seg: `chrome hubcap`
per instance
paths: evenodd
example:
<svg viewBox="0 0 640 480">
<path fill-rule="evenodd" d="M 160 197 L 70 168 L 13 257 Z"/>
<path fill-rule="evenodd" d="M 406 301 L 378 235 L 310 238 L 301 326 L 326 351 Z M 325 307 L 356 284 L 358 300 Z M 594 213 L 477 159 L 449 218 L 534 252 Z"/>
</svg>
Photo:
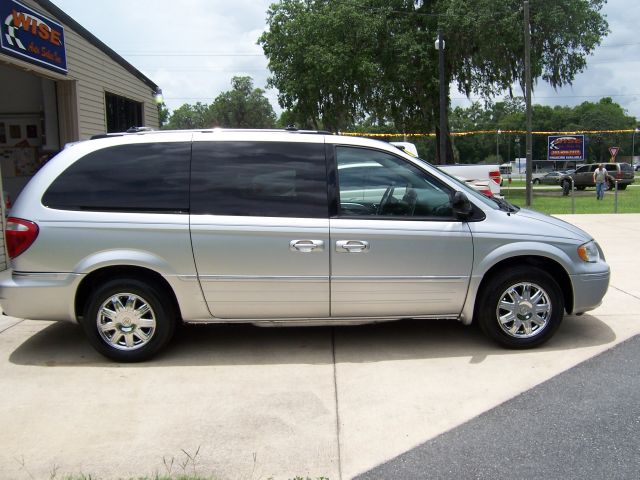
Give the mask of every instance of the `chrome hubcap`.
<svg viewBox="0 0 640 480">
<path fill-rule="evenodd" d="M 547 326 L 551 316 L 552 306 L 547 293 L 539 286 L 533 283 L 523 282 L 507 288 L 502 294 L 496 310 L 496 315 L 501 329 L 510 336 L 517 338 L 528 338 L 540 334 Z"/>
<path fill-rule="evenodd" d="M 154 311 L 143 298 L 131 293 L 118 293 L 107 299 L 101 306 L 98 312 L 97 321 L 98 330 L 103 340 L 113 347 L 120 350 L 135 350 L 147 344 L 153 336 L 156 329 L 156 319 Z"/>
</svg>

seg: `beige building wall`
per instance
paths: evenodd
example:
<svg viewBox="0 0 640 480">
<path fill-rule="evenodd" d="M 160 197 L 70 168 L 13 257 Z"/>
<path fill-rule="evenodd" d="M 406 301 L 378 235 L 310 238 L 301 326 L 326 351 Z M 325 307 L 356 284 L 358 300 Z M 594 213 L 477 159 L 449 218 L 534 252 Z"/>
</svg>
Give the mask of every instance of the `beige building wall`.
<svg viewBox="0 0 640 480">
<path fill-rule="evenodd" d="M 157 106 L 153 97 L 154 93 L 149 85 L 128 71 L 105 53 L 84 38 L 51 12 L 45 10 L 33 0 L 21 0 L 25 5 L 50 17 L 64 26 L 64 31 L 68 72 L 64 79 L 70 82 L 75 82 L 75 88 L 64 88 L 66 94 L 75 91 L 76 99 L 66 107 L 77 108 L 77 133 L 80 140 L 88 139 L 93 135 L 105 133 L 107 128 L 105 102 L 105 91 L 143 104 L 144 126 L 159 128 L 159 120 Z M 64 76 L 56 74 L 50 76 L 59 80 Z M 72 140 L 63 138 L 62 143 Z"/>
</svg>

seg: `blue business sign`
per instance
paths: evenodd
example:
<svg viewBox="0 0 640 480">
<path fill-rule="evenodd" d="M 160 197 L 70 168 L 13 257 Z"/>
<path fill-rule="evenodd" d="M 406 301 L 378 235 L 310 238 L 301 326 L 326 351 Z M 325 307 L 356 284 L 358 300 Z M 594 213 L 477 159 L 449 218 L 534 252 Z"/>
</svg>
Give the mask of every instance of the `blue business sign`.
<svg viewBox="0 0 640 480">
<path fill-rule="evenodd" d="M 584 160 L 585 146 L 584 135 L 557 135 L 553 136 L 548 136 L 548 160 Z"/>
<path fill-rule="evenodd" d="M 67 73 L 64 34 L 64 30 L 62 25 L 14 0 L 0 0 L 0 51 L 37 65 L 59 72 Z"/>
</svg>

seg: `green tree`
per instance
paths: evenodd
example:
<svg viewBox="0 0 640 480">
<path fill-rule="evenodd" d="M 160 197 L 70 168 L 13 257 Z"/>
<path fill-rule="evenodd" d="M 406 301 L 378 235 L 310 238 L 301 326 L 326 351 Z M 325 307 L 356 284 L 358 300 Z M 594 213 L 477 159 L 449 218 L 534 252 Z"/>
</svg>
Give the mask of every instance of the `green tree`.
<svg viewBox="0 0 640 480">
<path fill-rule="evenodd" d="M 276 116 L 272 106 L 264 95 L 264 90 L 253 87 L 253 78 L 246 76 L 234 76 L 232 80 L 232 90 L 220 94 L 214 101 L 210 107 L 211 119 L 214 127 L 235 128 L 273 128 L 276 124 Z"/>
<path fill-rule="evenodd" d="M 608 130 L 631 129 L 636 128 L 636 118 L 628 116 L 621 106 L 613 102 L 611 98 L 605 97 L 596 103 L 584 102 L 575 108 L 576 121 L 584 130 Z M 591 161 L 598 162 L 607 162 L 610 157 L 608 148 L 614 146 L 622 147 L 621 155 L 631 155 L 631 135 L 615 133 L 611 134 L 596 133 L 588 135 L 587 142 L 588 156 Z"/>
<path fill-rule="evenodd" d="M 251 77 L 243 77 L 237 76 L 232 78 L 232 90 L 222 93 L 215 98 L 212 104 L 208 105 L 200 102 L 193 104 L 184 104 L 173 112 L 163 129 L 191 129 L 220 127 L 227 128 L 273 128 L 276 123 L 276 117 L 273 108 L 264 94 L 264 90 L 253 87 L 253 81 Z"/>
<path fill-rule="evenodd" d="M 194 105 L 188 104 L 184 104 L 173 112 L 167 124 L 162 128 L 169 129 L 186 129 L 211 128 L 213 125 L 211 106 L 198 102 Z"/>
<path fill-rule="evenodd" d="M 496 141 L 500 141 L 500 154 L 501 160 L 507 161 L 507 152 L 512 152 L 508 160 L 514 159 L 517 154 L 515 138 L 520 136 L 521 155 L 524 151 L 524 135 L 508 134 L 508 130 L 525 130 L 525 112 L 523 98 L 515 98 L 505 102 L 489 103 L 485 106 L 475 103 L 467 108 L 457 108 L 452 111 L 450 117 L 452 131 L 472 131 L 485 130 L 495 132 L 499 129 L 504 132 L 496 140 L 496 133 L 492 133 L 454 138 L 456 159 L 463 163 L 474 163 L 485 161 L 490 157 L 495 161 Z M 585 102 L 575 107 L 533 105 L 533 130 L 544 132 L 610 130 L 627 130 L 635 128 L 637 122 L 635 118 L 628 115 L 622 107 L 607 97 L 597 102 Z M 621 155 L 631 155 L 632 145 L 632 136 L 628 133 L 593 133 L 586 136 L 586 160 L 590 162 L 608 161 L 609 157 L 608 146 L 621 146 Z M 533 159 L 543 159 L 547 158 L 547 135 L 533 135 Z"/>
<path fill-rule="evenodd" d="M 171 114 L 170 113 L 164 102 L 162 102 L 157 104 L 158 112 L 159 123 L 159 127 L 161 128 L 168 123 Z"/>
<path fill-rule="evenodd" d="M 268 30 L 258 40 L 268 58 L 271 75 L 267 85 L 278 88 L 280 105 L 315 125 L 322 122 L 326 128 L 335 131 L 349 127 L 368 116 L 390 120 L 400 132 L 434 131 L 439 114 L 437 53 L 434 44 L 438 28 L 442 29 L 446 42 L 445 74 L 447 85 L 453 80 L 462 92 L 488 97 L 523 82 L 523 23 L 522 0 L 281 0 L 271 6 L 267 13 Z M 608 31 L 608 25 L 600 11 L 606 0 L 533 0 L 531 21 L 532 37 L 532 70 L 535 78 L 541 78 L 555 87 L 569 83 L 586 65 L 586 59 Z"/>
</svg>

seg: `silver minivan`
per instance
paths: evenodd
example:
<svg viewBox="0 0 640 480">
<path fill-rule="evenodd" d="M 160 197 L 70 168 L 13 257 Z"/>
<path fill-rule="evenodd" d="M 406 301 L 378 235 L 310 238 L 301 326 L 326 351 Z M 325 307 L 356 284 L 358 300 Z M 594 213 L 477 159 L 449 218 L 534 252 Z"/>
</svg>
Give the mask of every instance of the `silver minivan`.
<svg viewBox="0 0 640 480">
<path fill-rule="evenodd" d="M 24 189 L 9 214 L 6 231 L 12 276 L 0 284 L 0 303 L 7 314 L 23 318 L 79 322 L 92 345 L 105 356 L 118 361 L 139 361 L 149 358 L 169 342 L 178 323 L 244 322 L 287 325 L 350 324 L 409 318 L 458 320 L 467 325 L 475 321 L 490 338 L 509 348 L 534 347 L 548 340 L 559 327 L 564 312 L 578 314 L 599 306 L 608 286 L 610 272 L 599 245 L 585 232 L 563 221 L 486 197 L 427 163 L 381 141 L 332 135 L 323 132 L 214 130 L 113 134 L 71 145 L 47 163 Z"/>
</svg>

